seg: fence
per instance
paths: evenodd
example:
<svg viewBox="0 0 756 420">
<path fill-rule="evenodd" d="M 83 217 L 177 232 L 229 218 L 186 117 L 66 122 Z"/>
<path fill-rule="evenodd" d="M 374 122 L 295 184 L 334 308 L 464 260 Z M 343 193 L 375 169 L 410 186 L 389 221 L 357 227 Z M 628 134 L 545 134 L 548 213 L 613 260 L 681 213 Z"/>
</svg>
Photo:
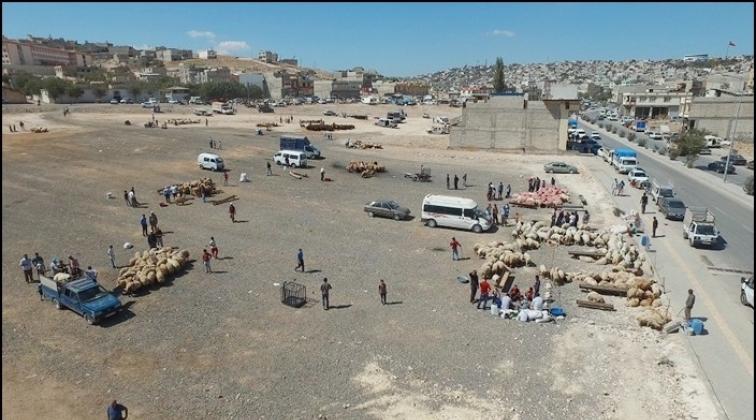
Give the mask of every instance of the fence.
<svg viewBox="0 0 756 420">
<path fill-rule="evenodd" d="M 286 305 L 291 307 L 298 308 L 304 306 L 306 303 L 306 288 L 304 285 L 287 281 L 282 283 L 281 292 L 281 302 Z"/>
</svg>

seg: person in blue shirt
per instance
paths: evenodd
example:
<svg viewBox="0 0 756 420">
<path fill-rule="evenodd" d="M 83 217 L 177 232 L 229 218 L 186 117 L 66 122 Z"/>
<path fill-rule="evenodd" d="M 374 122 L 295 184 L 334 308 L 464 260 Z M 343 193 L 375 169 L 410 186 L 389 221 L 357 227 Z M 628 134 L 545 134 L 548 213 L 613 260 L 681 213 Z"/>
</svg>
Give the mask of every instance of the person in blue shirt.
<svg viewBox="0 0 756 420">
<path fill-rule="evenodd" d="M 305 271 L 304 258 L 302 248 L 298 249 L 297 256 L 298 264 L 295 268 L 295 271 L 301 267 L 303 273 Z"/>
<path fill-rule="evenodd" d="M 108 420 L 126 420 L 128 417 L 128 409 L 124 405 L 120 404 L 114 399 L 108 407 L 107 410 Z"/>
</svg>

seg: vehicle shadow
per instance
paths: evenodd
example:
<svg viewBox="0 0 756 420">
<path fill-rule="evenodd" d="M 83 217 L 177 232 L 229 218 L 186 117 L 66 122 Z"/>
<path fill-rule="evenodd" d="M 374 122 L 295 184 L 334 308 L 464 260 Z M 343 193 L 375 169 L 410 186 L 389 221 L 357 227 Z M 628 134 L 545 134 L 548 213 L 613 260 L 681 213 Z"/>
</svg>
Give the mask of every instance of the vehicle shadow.
<svg viewBox="0 0 756 420">
<path fill-rule="evenodd" d="M 97 325 L 102 328 L 109 328 L 117 325 L 127 321 L 137 316 L 130 308 L 136 303 L 132 300 L 127 302 L 123 305 L 123 309 L 117 314 L 108 318 L 101 320 Z"/>
</svg>

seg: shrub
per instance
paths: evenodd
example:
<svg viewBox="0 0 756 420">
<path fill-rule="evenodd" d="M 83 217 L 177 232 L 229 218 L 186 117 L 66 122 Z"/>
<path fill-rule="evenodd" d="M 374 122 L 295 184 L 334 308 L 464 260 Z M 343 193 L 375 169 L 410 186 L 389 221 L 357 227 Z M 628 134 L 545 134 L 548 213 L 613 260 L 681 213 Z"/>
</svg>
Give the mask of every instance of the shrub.
<svg viewBox="0 0 756 420">
<path fill-rule="evenodd" d="M 632 142 L 633 141 L 636 139 L 637 135 L 634 133 L 632 132 L 627 135 L 627 139 Z"/>
<path fill-rule="evenodd" d="M 744 191 L 749 195 L 754 195 L 754 176 L 752 175 L 747 177 L 744 183 Z"/>
<path fill-rule="evenodd" d="M 619 134 L 620 137 L 623 138 L 624 138 L 626 134 L 625 135 L 625 131 L 620 131 Z"/>
<path fill-rule="evenodd" d="M 644 138 L 640 138 L 637 143 L 640 147 L 644 147 L 644 149 L 647 145 L 647 140 Z"/>
<path fill-rule="evenodd" d="M 659 148 L 658 153 L 663 156 L 664 155 L 667 153 L 667 149 L 663 148 Z"/>
<path fill-rule="evenodd" d="M 612 133 L 616 134 L 618 130 L 616 126 L 613 126 L 611 130 Z"/>
<path fill-rule="evenodd" d="M 598 127 L 599 129 L 603 129 L 604 128 L 604 124 L 602 123 L 598 123 Z"/>
<path fill-rule="evenodd" d="M 669 155 L 670 160 L 675 160 L 680 155 L 679 151 L 675 149 L 671 149 L 669 152 L 668 157 Z"/>
</svg>

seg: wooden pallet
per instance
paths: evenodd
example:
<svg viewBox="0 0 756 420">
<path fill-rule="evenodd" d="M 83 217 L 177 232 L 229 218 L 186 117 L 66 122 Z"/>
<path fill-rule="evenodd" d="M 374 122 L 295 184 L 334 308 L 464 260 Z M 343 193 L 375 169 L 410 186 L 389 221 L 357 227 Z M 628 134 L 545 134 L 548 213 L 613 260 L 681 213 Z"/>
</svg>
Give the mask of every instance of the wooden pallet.
<svg viewBox="0 0 756 420">
<path fill-rule="evenodd" d="M 586 292 L 594 291 L 602 295 L 621 296 L 627 296 L 627 289 L 619 288 L 611 286 L 605 286 L 593 285 L 582 282 L 578 284 L 581 291 Z"/>
<path fill-rule="evenodd" d="M 612 304 L 592 302 L 590 301 L 577 299 L 576 302 L 579 307 L 592 309 L 596 309 L 610 311 L 616 311 Z"/>
<path fill-rule="evenodd" d="M 597 258 L 600 258 L 605 257 L 606 253 L 603 253 L 595 251 L 574 250 L 570 250 L 569 249 L 568 254 L 573 257 L 586 256 Z"/>
</svg>

